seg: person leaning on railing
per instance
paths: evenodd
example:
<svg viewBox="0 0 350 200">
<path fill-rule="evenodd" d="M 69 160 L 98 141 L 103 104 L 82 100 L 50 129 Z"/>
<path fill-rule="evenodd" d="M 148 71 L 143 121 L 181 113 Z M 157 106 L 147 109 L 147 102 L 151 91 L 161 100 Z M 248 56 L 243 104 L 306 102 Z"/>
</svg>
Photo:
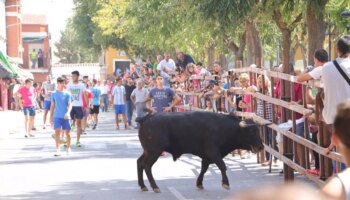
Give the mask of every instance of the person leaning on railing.
<svg viewBox="0 0 350 200">
<path fill-rule="evenodd" d="M 322 49 L 317 49 L 314 54 L 314 67 L 312 66 L 308 66 L 305 71 L 301 74 L 297 76 L 297 81 L 299 82 L 303 82 L 311 80 L 320 80 L 321 78 L 323 65 L 328 61 L 328 54 L 326 50 Z M 310 125 L 309 126 L 310 131 L 312 134 L 311 140 L 315 143 L 318 144 L 317 136 L 318 132 L 318 126 L 317 122 L 322 116 L 314 114 L 305 117 L 308 117 Z M 312 96 L 312 87 L 307 86 L 308 90 L 307 92 L 306 90 L 306 103 L 311 106 L 312 106 L 311 109 L 316 110 L 315 106 L 316 102 L 316 98 Z M 315 169 L 308 169 L 307 172 L 314 175 L 319 175 L 320 169 L 319 158 L 319 154 L 314 151 L 313 152 L 313 153 L 315 161 Z M 318 93 L 323 93 L 323 90 L 319 89 Z M 319 104 L 318 102 L 318 106 L 320 106 Z M 319 114 L 319 112 L 316 113 Z"/>
<path fill-rule="evenodd" d="M 264 106 L 263 100 L 259 99 L 256 99 L 257 106 L 257 110 L 256 112 L 257 116 L 264 118 L 270 121 L 271 122 L 273 122 L 273 107 L 272 103 L 268 102 L 265 103 L 265 110 L 266 112 L 264 114 L 264 109 L 263 104 Z M 270 83 L 268 79 L 265 79 L 265 83 L 263 85 L 263 79 L 262 75 L 259 75 L 257 79 L 257 89 L 255 92 L 263 93 L 265 90 L 265 95 L 269 95 L 270 96 L 269 92 L 270 90 Z M 272 137 L 273 137 L 272 133 L 272 129 L 266 126 L 267 130 L 267 144 L 268 146 L 272 146 Z M 269 163 L 270 157 L 270 153 L 266 151 L 266 162 L 262 163 L 263 166 L 267 166 Z M 254 92 L 254 88 L 250 88 L 249 90 L 253 92 Z M 278 157 L 274 157 L 274 162 L 276 162 Z M 278 148 L 277 147 L 274 149 L 278 151 Z M 264 89 L 263 91 L 263 87 L 265 87 Z"/>
<path fill-rule="evenodd" d="M 324 106 L 322 113 L 323 118 L 329 129 L 331 133 L 334 131 L 333 128 L 334 117 L 336 113 L 336 106 L 341 102 L 345 100 L 350 98 L 350 82 L 349 78 L 350 74 L 350 35 L 345 35 L 338 40 L 336 47 L 338 57 L 333 61 L 329 62 L 325 64 L 322 70 L 322 81 L 324 85 L 324 91 L 325 95 Z M 331 144 L 328 148 L 329 151 L 334 148 L 335 144 Z M 338 68 L 335 64 L 339 65 L 339 70 Z"/>
</svg>

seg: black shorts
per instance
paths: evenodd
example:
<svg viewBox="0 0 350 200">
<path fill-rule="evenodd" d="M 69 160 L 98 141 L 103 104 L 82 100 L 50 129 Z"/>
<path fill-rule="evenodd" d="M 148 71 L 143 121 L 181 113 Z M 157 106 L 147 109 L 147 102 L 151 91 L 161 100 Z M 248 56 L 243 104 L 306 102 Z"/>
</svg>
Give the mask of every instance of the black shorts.
<svg viewBox="0 0 350 200">
<path fill-rule="evenodd" d="M 99 110 L 100 106 L 98 105 L 93 105 L 93 107 L 94 108 L 90 109 L 90 114 L 99 114 Z"/>
<path fill-rule="evenodd" d="M 84 114 L 83 113 L 83 107 L 79 107 L 73 106 L 70 114 L 71 116 L 71 118 L 72 120 L 77 119 L 82 119 Z"/>
</svg>

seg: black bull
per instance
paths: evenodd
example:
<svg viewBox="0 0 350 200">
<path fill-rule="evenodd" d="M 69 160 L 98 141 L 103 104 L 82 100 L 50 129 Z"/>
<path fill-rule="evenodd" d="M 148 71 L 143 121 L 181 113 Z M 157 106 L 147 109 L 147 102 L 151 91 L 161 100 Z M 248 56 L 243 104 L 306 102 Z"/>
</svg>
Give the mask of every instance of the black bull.
<svg viewBox="0 0 350 200">
<path fill-rule="evenodd" d="M 152 166 L 157 160 L 163 151 L 171 153 L 175 162 L 182 154 L 192 154 L 198 156 L 202 159 L 201 166 L 201 170 L 197 180 L 197 187 L 203 189 L 203 177 L 210 164 L 215 163 L 221 171 L 222 177 L 222 184 L 224 188 L 229 189 L 229 182 L 226 173 L 226 166 L 223 159 L 226 155 L 236 149 L 243 149 L 257 152 L 263 149 L 262 141 L 260 137 L 258 128 L 252 120 L 243 121 L 236 116 L 219 114 L 208 112 L 186 112 L 182 113 L 161 113 L 152 115 L 150 114 L 144 117 L 135 120 L 140 123 L 139 135 L 139 139 L 143 148 L 143 154 L 137 159 L 138 183 L 143 192 L 148 190 L 144 183 L 143 176 L 144 169 L 151 186 L 155 192 L 161 192 L 156 184 L 151 171 Z"/>
</svg>

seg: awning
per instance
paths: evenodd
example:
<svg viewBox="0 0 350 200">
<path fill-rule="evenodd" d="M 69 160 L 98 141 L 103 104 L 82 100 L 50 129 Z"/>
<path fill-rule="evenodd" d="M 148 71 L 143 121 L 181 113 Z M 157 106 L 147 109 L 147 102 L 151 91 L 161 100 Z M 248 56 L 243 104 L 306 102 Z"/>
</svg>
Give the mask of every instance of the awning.
<svg viewBox="0 0 350 200">
<path fill-rule="evenodd" d="M 16 70 L 18 74 L 17 78 L 19 78 L 23 80 L 30 79 L 34 80 L 34 77 L 32 73 L 27 70 L 16 66 L 15 69 Z"/>
<path fill-rule="evenodd" d="M 0 61 L 3 67 L 7 68 L 7 70 L 12 72 L 13 76 L 15 77 L 17 76 L 17 72 L 15 70 L 8 61 L 7 59 L 1 51 L 0 52 Z"/>
<path fill-rule="evenodd" d="M 33 74 L 26 70 L 19 67 L 15 65 L 11 65 L 7 59 L 1 51 L 0 52 L 0 66 L 3 66 L 1 67 L 0 68 L 0 77 L 3 76 L 5 76 L 1 78 L 7 77 L 12 78 L 12 77 L 17 78 L 23 79 L 24 80 L 30 78 L 30 79 L 34 79 L 34 78 Z M 11 74 L 13 75 L 10 75 Z M 7 75 L 9 76 L 6 76 Z"/>
<path fill-rule="evenodd" d="M 2 62 L 0 60 L 0 78 L 13 78 L 13 74 L 8 68 L 4 66 Z"/>
<path fill-rule="evenodd" d="M 22 38 L 23 42 L 40 42 L 40 43 L 44 42 L 44 38 L 23 38 L 23 40 Z"/>
</svg>

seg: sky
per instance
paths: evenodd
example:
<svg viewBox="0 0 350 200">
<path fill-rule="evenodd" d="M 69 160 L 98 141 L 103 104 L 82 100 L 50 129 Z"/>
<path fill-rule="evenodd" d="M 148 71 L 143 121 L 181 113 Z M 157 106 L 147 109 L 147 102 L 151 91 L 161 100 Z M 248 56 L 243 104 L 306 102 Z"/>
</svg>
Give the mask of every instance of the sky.
<svg viewBox="0 0 350 200">
<path fill-rule="evenodd" d="M 73 12 L 73 0 L 22 0 L 21 3 L 22 5 L 21 10 L 22 14 L 32 14 L 47 15 L 47 21 L 49 25 L 49 31 L 51 35 L 52 45 L 54 49 L 54 43 L 60 39 L 60 31 L 63 31 L 65 28 L 67 19 L 72 16 Z M 53 63 L 57 63 L 57 58 L 53 58 Z"/>
</svg>

